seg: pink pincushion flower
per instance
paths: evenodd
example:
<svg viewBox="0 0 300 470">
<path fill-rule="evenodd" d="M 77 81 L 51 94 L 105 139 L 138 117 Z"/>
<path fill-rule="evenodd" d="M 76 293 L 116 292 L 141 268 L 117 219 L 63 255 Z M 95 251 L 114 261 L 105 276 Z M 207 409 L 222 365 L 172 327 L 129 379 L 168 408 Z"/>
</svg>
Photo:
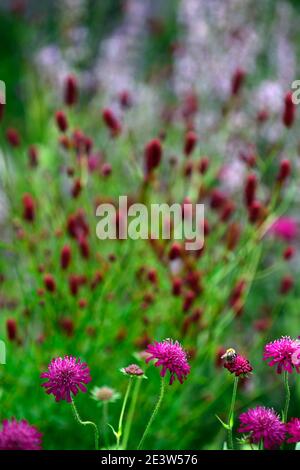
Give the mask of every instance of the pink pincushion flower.
<svg viewBox="0 0 300 470">
<path fill-rule="evenodd" d="M 87 391 L 85 385 L 91 381 L 90 372 L 86 363 L 82 363 L 81 360 L 71 356 L 66 356 L 63 358 L 59 357 L 52 360 L 48 367 L 48 371 L 42 374 L 41 373 L 41 378 L 45 378 L 49 380 L 41 385 L 46 388 L 46 394 L 54 394 L 56 401 L 65 400 L 71 403 L 71 393 L 76 395 L 80 389 L 83 393 Z"/>
<path fill-rule="evenodd" d="M 164 377 L 168 369 L 171 375 L 170 380 L 170 386 L 177 377 L 181 385 L 186 378 L 186 377 L 190 372 L 190 367 L 188 363 L 186 353 L 178 341 L 174 341 L 170 339 L 167 339 L 161 342 L 155 342 L 147 346 L 146 352 L 150 355 L 146 360 L 147 363 L 152 360 L 156 360 L 155 365 L 157 367 L 163 366 L 160 375 Z"/>
<path fill-rule="evenodd" d="M 287 373 L 292 373 L 294 367 L 299 374 L 300 372 L 300 366 L 298 358 L 294 356 L 300 348 L 300 344 L 299 340 L 294 340 L 288 336 L 284 336 L 284 337 L 267 344 L 264 351 L 263 360 L 271 359 L 268 366 L 277 366 L 277 373 L 281 374 L 283 370 L 289 372 Z"/>
<path fill-rule="evenodd" d="M 291 421 L 288 422 L 285 427 L 286 428 L 286 432 L 292 436 L 286 441 L 290 443 L 296 442 L 300 442 L 300 418 L 292 418 Z"/>
<path fill-rule="evenodd" d="M 90 172 L 93 172 L 97 170 L 100 166 L 101 160 L 101 156 L 98 154 L 91 154 L 88 159 L 88 168 Z"/>
<path fill-rule="evenodd" d="M 292 418 L 286 425 L 286 431 L 291 437 L 286 441 L 289 443 L 295 443 L 300 442 L 300 419 L 298 418 Z"/>
<path fill-rule="evenodd" d="M 280 238 L 285 241 L 289 241 L 294 240 L 296 236 L 298 231 L 298 226 L 297 222 L 294 218 L 290 217 L 279 217 L 273 224 L 270 228 L 269 231 L 270 233 L 275 235 L 276 237 Z"/>
<path fill-rule="evenodd" d="M 237 432 L 249 434 L 250 442 L 258 445 L 262 439 L 265 449 L 273 449 L 279 447 L 283 442 L 285 438 L 285 425 L 280 421 L 279 417 L 273 409 L 268 408 L 261 406 L 256 407 L 251 409 L 239 416 L 240 426 Z"/>
<path fill-rule="evenodd" d="M 42 435 L 35 427 L 31 425 L 25 420 L 17 421 L 14 417 L 10 420 L 4 420 L 2 428 L 0 431 L 0 450 L 41 450 L 41 441 Z"/>
<path fill-rule="evenodd" d="M 249 361 L 244 357 L 240 355 L 238 355 L 231 361 L 227 361 L 224 363 L 224 367 L 230 372 L 235 374 L 235 376 L 247 376 L 248 373 L 252 372 L 253 369 Z"/>
</svg>

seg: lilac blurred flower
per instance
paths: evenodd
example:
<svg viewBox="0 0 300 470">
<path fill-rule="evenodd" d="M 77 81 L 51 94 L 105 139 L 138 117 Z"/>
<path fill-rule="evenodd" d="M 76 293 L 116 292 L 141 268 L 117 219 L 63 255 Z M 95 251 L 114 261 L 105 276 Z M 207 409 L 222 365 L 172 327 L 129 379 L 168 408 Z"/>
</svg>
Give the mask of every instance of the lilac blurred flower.
<svg viewBox="0 0 300 470">
<path fill-rule="evenodd" d="M 231 192 L 233 192 L 241 188 L 243 184 L 245 177 L 245 165 L 241 162 L 237 160 L 224 165 L 221 169 L 219 174 L 219 178 L 225 188 Z"/>
</svg>

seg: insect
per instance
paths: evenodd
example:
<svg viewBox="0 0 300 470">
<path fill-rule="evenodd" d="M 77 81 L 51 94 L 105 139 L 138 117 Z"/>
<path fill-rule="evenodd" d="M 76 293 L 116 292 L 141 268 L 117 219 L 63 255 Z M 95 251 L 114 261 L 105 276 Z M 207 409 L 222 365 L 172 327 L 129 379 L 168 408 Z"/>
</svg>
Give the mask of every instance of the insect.
<svg viewBox="0 0 300 470">
<path fill-rule="evenodd" d="M 231 362 L 237 357 L 237 353 L 236 352 L 233 348 L 230 348 L 226 350 L 225 355 L 224 353 L 221 357 L 221 359 L 225 359 L 227 362 Z"/>
</svg>

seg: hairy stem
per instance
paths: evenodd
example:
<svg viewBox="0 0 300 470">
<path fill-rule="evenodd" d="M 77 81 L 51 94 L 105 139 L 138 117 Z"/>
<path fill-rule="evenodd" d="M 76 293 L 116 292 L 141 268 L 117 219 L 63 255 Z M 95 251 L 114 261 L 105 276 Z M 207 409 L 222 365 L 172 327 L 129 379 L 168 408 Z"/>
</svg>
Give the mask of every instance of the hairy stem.
<svg viewBox="0 0 300 470">
<path fill-rule="evenodd" d="M 136 379 L 135 387 L 134 387 L 132 399 L 131 404 L 129 410 L 128 417 L 125 428 L 124 433 L 124 437 L 122 445 L 122 448 L 125 450 L 127 447 L 129 437 L 135 412 L 137 400 L 139 393 L 142 381 L 141 379 Z"/>
<path fill-rule="evenodd" d="M 284 371 L 283 375 L 285 390 L 285 404 L 283 412 L 283 422 L 285 423 L 287 422 L 289 405 L 290 401 L 290 392 L 288 376 L 288 372 L 286 371 Z"/>
<path fill-rule="evenodd" d="M 109 444 L 108 439 L 107 431 L 108 415 L 108 403 L 104 402 L 103 405 L 102 415 L 103 429 L 103 434 L 105 446 L 107 449 Z"/>
<path fill-rule="evenodd" d="M 84 421 L 81 419 L 76 406 L 74 400 L 72 399 L 71 403 L 73 411 L 74 416 L 76 421 L 80 424 L 84 426 L 92 426 L 94 431 L 95 441 L 95 449 L 98 450 L 99 448 L 99 433 L 98 428 L 94 422 L 90 421 Z"/>
<path fill-rule="evenodd" d="M 152 414 L 149 420 L 145 430 L 138 446 L 138 450 L 141 449 L 142 446 L 146 437 L 155 418 L 158 412 L 162 402 L 164 394 L 165 389 L 165 385 L 164 378 L 161 379 L 161 384 L 160 393 L 159 397 Z"/>
<path fill-rule="evenodd" d="M 228 431 L 228 449 L 232 450 L 234 449 L 232 432 L 234 419 L 234 411 L 236 399 L 237 389 L 239 377 L 235 377 L 234 382 L 230 409 L 228 417 L 228 423 L 227 423 L 229 428 Z"/>
<path fill-rule="evenodd" d="M 122 436 L 123 423 L 124 415 L 130 392 L 132 385 L 132 377 L 130 377 L 129 380 L 127 388 L 123 402 L 121 411 L 120 415 L 119 420 L 117 435 L 117 449 L 119 449 L 120 444 L 120 440 Z"/>
</svg>

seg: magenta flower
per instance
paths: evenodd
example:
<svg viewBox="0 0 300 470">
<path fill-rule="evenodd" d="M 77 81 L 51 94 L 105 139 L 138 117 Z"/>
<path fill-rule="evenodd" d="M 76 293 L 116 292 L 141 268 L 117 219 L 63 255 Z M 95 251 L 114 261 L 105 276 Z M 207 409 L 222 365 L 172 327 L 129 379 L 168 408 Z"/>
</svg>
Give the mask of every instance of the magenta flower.
<svg viewBox="0 0 300 470">
<path fill-rule="evenodd" d="M 248 373 L 252 372 L 253 369 L 249 361 L 244 357 L 240 355 L 237 355 L 233 360 L 224 362 L 224 367 L 230 372 L 235 374 L 235 376 L 247 376 Z"/>
<path fill-rule="evenodd" d="M 0 431 L 0 450 L 41 450 L 41 441 L 42 435 L 35 427 L 31 425 L 25 420 L 17 421 L 14 417 L 10 420 L 4 420 L 2 428 Z"/>
<path fill-rule="evenodd" d="M 265 449 L 274 449 L 280 446 L 283 442 L 285 438 L 285 425 L 280 421 L 279 417 L 273 409 L 267 408 L 262 406 L 258 406 L 255 408 L 249 409 L 247 412 L 243 413 L 239 416 L 240 426 L 237 432 L 249 434 L 249 438 L 251 443 L 259 444 L 262 440 L 264 445 Z"/>
<path fill-rule="evenodd" d="M 161 342 L 155 342 L 147 346 L 146 352 L 150 355 L 146 358 L 146 363 L 152 360 L 156 360 L 155 365 L 157 367 L 163 366 L 160 375 L 164 377 L 168 369 L 171 375 L 170 378 L 170 386 L 177 377 L 181 385 L 186 378 L 186 377 L 190 372 L 190 367 L 188 363 L 186 353 L 178 341 L 174 341 L 170 339 L 167 339 Z"/>
<path fill-rule="evenodd" d="M 41 385 L 46 388 L 46 394 L 54 394 L 56 401 L 65 400 L 71 403 L 71 394 L 76 395 L 80 389 L 83 393 L 87 391 L 85 384 L 91 382 L 90 371 L 86 363 L 82 363 L 81 360 L 71 356 L 66 356 L 63 358 L 59 357 L 52 360 L 48 367 L 48 371 L 42 374 L 41 373 L 41 378 L 45 378 L 49 380 Z"/>
<path fill-rule="evenodd" d="M 275 221 L 271 227 L 270 226 L 269 233 L 270 233 L 281 239 L 285 241 L 289 241 L 294 240 L 296 236 L 298 231 L 298 226 L 297 222 L 294 218 L 290 217 L 280 217 Z"/>
<path fill-rule="evenodd" d="M 286 441 L 289 443 L 295 443 L 300 442 L 300 419 L 298 418 L 291 418 L 290 422 L 286 424 L 286 431 L 291 437 Z"/>
<path fill-rule="evenodd" d="M 300 372 L 300 361 L 298 360 L 297 353 L 300 347 L 300 342 L 289 337 L 290 336 L 285 336 L 268 344 L 267 344 L 264 351 L 263 360 L 271 359 L 268 366 L 277 366 L 277 373 L 281 374 L 283 370 L 292 373 L 294 367 L 299 374 Z"/>
</svg>

